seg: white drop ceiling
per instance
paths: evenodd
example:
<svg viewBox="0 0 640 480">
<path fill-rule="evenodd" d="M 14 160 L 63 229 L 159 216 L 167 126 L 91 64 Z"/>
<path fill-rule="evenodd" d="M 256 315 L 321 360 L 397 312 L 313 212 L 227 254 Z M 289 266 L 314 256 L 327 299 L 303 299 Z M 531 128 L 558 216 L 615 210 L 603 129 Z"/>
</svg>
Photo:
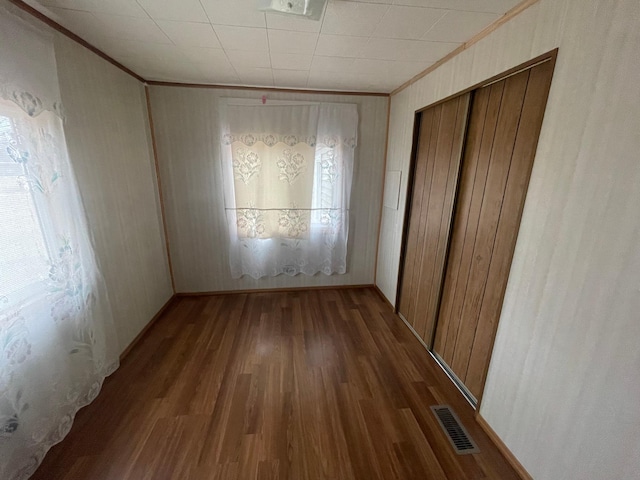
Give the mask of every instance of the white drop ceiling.
<svg viewBox="0 0 640 480">
<path fill-rule="evenodd" d="M 449 53 L 518 4 L 521 0 L 378 0 L 356 1 L 329 0 L 323 15 L 319 21 L 259 11 L 257 0 L 30 0 L 34 7 L 147 80 L 207 84 L 221 84 L 373 92 L 390 92 Z"/>
</svg>

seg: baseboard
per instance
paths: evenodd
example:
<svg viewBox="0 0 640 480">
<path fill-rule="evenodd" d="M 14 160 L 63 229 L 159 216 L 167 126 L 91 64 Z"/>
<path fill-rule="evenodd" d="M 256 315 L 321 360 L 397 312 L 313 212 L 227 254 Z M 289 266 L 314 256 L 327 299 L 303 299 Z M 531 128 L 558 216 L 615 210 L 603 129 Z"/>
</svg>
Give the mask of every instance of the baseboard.
<svg viewBox="0 0 640 480">
<path fill-rule="evenodd" d="M 477 423 L 484 431 L 497 448 L 520 477 L 523 480 L 533 480 L 533 478 L 526 470 L 500 438 L 481 415 L 477 411 L 475 417 Z"/>
<path fill-rule="evenodd" d="M 373 287 L 376 292 L 380 297 L 389 307 L 395 314 L 395 308 L 392 304 L 387 298 L 377 285 L 373 285 Z"/>
<path fill-rule="evenodd" d="M 119 356 L 121 362 L 133 349 L 141 340 L 148 332 L 155 323 L 162 315 L 168 308 L 173 302 L 176 298 L 176 295 L 174 293 L 169 299 L 152 318 L 142 330 L 132 341 Z"/>
<path fill-rule="evenodd" d="M 280 293 L 315 290 L 325 290 L 348 289 L 369 288 L 373 288 L 374 284 L 360 284 L 356 285 L 330 285 L 316 286 L 294 287 L 273 288 L 259 289 L 230 290 L 218 291 L 196 292 L 182 292 L 176 293 L 176 297 L 190 297 L 205 296 L 226 295 L 237 294 L 260 293 Z"/>
</svg>

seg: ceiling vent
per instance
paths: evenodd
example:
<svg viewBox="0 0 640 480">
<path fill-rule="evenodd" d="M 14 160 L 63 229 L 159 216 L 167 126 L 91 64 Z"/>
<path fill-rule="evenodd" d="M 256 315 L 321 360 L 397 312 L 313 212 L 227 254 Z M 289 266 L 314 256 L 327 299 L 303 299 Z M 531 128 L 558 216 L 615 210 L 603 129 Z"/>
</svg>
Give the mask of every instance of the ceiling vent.
<svg viewBox="0 0 640 480">
<path fill-rule="evenodd" d="M 319 20 L 321 17 L 327 0 L 260 0 L 260 10 L 297 16 L 314 20 Z"/>
</svg>

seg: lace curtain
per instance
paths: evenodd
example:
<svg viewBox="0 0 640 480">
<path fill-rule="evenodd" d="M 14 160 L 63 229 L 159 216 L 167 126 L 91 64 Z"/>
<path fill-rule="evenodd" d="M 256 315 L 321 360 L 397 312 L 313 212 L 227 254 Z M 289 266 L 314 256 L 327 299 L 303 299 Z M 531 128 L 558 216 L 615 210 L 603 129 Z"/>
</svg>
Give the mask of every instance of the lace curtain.
<svg viewBox="0 0 640 480">
<path fill-rule="evenodd" d="M 358 122 L 357 106 L 352 104 L 247 105 L 228 100 L 223 110 L 222 159 L 225 182 L 225 205 L 230 237 L 230 265 L 233 278 L 248 275 L 256 279 L 265 276 L 306 274 L 311 275 L 321 272 L 327 275 L 346 272 L 350 193 Z"/>
<path fill-rule="evenodd" d="M 100 390 L 104 378 L 118 366 L 118 349 L 105 284 L 97 266 L 79 193 L 66 149 L 52 37 L 41 32 L 19 13 L 0 7 L 0 166 L 0 479 L 26 479 L 33 473 L 50 447 L 61 440 L 68 433 L 77 410 L 92 401 Z"/>
</svg>

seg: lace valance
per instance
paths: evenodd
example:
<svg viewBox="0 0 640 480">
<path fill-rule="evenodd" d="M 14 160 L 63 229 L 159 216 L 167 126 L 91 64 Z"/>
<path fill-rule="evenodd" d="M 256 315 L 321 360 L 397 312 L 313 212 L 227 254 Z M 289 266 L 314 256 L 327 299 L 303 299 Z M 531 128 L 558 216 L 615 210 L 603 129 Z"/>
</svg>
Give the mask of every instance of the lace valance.
<svg viewBox="0 0 640 480">
<path fill-rule="evenodd" d="M 6 7 L 0 5 L 0 98 L 13 102 L 30 116 L 34 117 L 45 111 L 50 111 L 61 117 L 62 110 L 53 42 L 53 32 L 34 24 L 34 20 L 23 12 L 12 7 L 10 12 Z"/>
</svg>

